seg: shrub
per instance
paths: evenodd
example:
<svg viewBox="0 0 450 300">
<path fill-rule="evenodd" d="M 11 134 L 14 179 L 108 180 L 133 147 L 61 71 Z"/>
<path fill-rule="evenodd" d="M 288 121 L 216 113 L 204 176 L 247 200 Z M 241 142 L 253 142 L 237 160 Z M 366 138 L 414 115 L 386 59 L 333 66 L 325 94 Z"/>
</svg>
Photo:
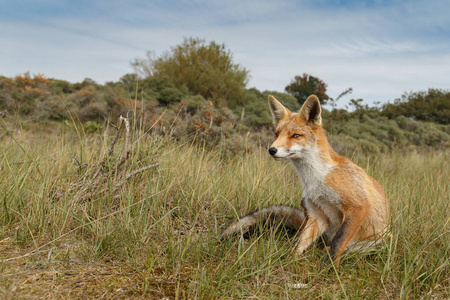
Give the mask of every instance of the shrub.
<svg viewBox="0 0 450 300">
<path fill-rule="evenodd" d="M 243 94 L 245 94 L 245 87 L 249 76 L 249 72 L 241 66 L 233 62 L 231 51 L 225 49 L 225 45 L 221 45 L 214 42 L 207 44 L 204 40 L 191 38 L 184 40 L 182 44 L 172 47 L 170 51 L 157 58 L 153 58 L 149 51 L 146 59 L 136 59 L 132 65 L 142 75 L 146 77 L 169 78 L 179 90 L 185 85 L 192 95 L 201 95 L 205 98 L 211 100 L 215 103 L 234 107 L 238 105 L 243 98 Z"/>
<path fill-rule="evenodd" d="M 192 113 L 193 113 L 200 109 L 206 102 L 205 98 L 203 96 L 199 95 L 194 95 L 196 96 L 189 96 L 184 99 L 187 112 Z"/>
<path fill-rule="evenodd" d="M 238 107 L 234 110 L 238 115 L 239 113 L 244 122 L 250 126 L 262 127 L 263 126 L 270 126 L 272 123 L 272 117 L 268 108 L 267 103 L 267 98 L 264 98 L 264 95 L 258 90 L 254 88 L 248 90 L 245 101 L 243 106 Z"/>
<path fill-rule="evenodd" d="M 50 79 L 51 89 L 52 87 L 52 92 L 55 94 L 69 94 L 73 92 L 74 90 L 74 85 L 67 81 L 63 80 L 54 79 Z"/>
<path fill-rule="evenodd" d="M 214 107 L 212 102 L 209 101 L 202 106 L 201 106 L 191 118 L 190 126 L 188 128 L 188 132 L 194 135 L 197 141 L 201 143 L 205 143 L 209 146 L 212 146 L 223 139 L 230 138 L 233 133 L 236 120 L 236 118 L 229 109 L 222 107 Z"/>
<path fill-rule="evenodd" d="M 98 131 L 102 129 L 102 125 L 94 121 L 86 121 L 83 126 L 86 132 L 94 132 Z"/>
<path fill-rule="evenodd" d="M 450 124 L 450 90 L 434 89 L 428 89 L 428 91 L 413 92 L 402 95 L 401 99 L 396 99 L 393 104 L 389 103 L 383 106 L 381 113 L 389 118 L 393 119 L 399 116 L 405 116 L 417 120 L 435 122 L 441 124 Z"/>
<path fill-rule="evenodd" d="M 181 101 L 184 97 L 188 95 L 188 89 L 184 86 L 177 88 L 173 82 L 168 77 L 164 76 L 152 76 L 147 78 L 140 81 L 140 89 L 142 89 L 144 99 L 157 99 L 160 103 L 164 105 L 168 105 L 176 103 Z"/>
<path fill-rule="evenodd" d="M 47 98 L 43 99 L 37 103 L 34 113 L 37 119 L 41 121 L 52 120 L 61 120 L 69 118 L 69 113 L 66 108 L 64 104 L 62 99 L 58 96 L 54 96 Z"/>
<path fill-rule="evenodd" d="M 0 109 L 3 110 L 5 109 L 8 110 L 8 111 L 13 109 L 15 105 L 14 104 L 14 100 L 9 94 L 4 92 L 0 92 Z"/>
</svg>

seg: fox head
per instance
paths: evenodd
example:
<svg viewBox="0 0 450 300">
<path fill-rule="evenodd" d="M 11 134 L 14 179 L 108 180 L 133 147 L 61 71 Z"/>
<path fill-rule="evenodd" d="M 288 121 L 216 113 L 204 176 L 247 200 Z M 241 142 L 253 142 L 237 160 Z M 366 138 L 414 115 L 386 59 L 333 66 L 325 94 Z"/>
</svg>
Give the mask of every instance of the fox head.
<svg viewBox="0 0 450 300">
<path fill-rule="evenodd" d="M 292 112 L 284 106 L 273 96 L 269 94 L 269 106 L 273 117 L 273 121 L 275 128 L 275 140 L 269 149 L 269 153 L 276 159 L 302 159 L 311 150 L 317 149 L 317 144 L 319 137 L 323 136 L 322 127 L 321 108 L 319 100 L 315 95 L 309 96 L 301 108 L 299 112 Z"/>
</svg>

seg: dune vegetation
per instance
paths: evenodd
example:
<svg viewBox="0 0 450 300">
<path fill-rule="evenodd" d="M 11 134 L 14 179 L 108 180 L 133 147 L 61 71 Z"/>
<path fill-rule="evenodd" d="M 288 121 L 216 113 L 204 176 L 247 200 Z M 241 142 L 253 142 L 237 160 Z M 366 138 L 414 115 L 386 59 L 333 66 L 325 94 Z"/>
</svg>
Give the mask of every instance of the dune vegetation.
<svg viewBox="0 0 450 300">
<path fill-rule="evenodd" d="M 112 145 L 117 130 L 111 126 L 90 134 L 79 124 L 34 125 L 7 132 L 1 144 L 1 187 L 2 192 L 0 244 L 2 256 L 0 293 L 9 297 L 95 298 L 105 296 L 109 298 L 150 297 L 159 298 L 318 298 L 447 298 L 449 290 L 449 172 L 448 151 L 404 152 L 399 150 L 381 154 L 355 154 L 351 158 L 381 182 L 390 197 L 392 234 L 381 251 L 367 255 L 352 253 L 346 256 L 337 272 L 320 263 L 327 249 L 314 247 L 298 258 L 291 256 L 297 235 L 278 227 L 256 233 L 247 239 L 238 237 L 222 242 L 217 241 L 221 230 L 242 214 L 269 205 L 281 203 L 298 207 L 301 196 L 301 188 L 290 166 L 270 159 L 263 146 L 244 155 L 224 156 L 225 148 L 217 147 L 212 149 L 184 140 L 149 133 L 139 128 L 139 124 L 131 123 L 125 157 L 126 128 L 123 122 L 117 139 Z M 303 284 L 297 290 L 292 286 L 296 284 Z M 128 176 L 145 167 L 149 168 Z"/>
<path fill-rule="evenodd" d="M 0 79 L 0 295 L 7 299 L 51 298 L 78 299 L 108 298 L 197 299 L 446 299 L 450 297 L 450 158 L 449 91 L 432 89 L 428 91 L 408 93 L 391 103 L 376 107 L 364 106 L 361 99 L 352 99 L 349 109 L 337 109 L 337 98 L 326 96 L 326 84 L 317 78 L 305 74 L 296 78 L 301 88 L 296 90 L 295 80 L 286 89 L 286 93 L 245 88 L 249 71 L 232 61 L 232 55 L 224 46 L 189 38 L 159 59 L 137 59 L 134 64 L 138 73 L 125 75 L 117 82 L 98 84 L 89 79 L 76 83 L 27 74 Z M 323 111 L 324 124 L 334 150 L 350 158 L 381 183 L 389 196 L 391 205 L 390 234 L 378 251 L 345 253 L 339 270 L 322 262 L 328 249 L 319 243 L 297 258 L 291 254 L 300 234 L 276 225 L 261 224 L 251 235 L 219 241 L 218 235 L 239 216 L 268 205 L 281 204 L 299 207 L 302 189 L 290 164 L 270 159 L 267 149 L 273 139 L 267 96 L 272 93 L 289 108 L 297 110 L 304 94 L 318 81 L 323 103 L 332 104 L 332 109 Z M 170 72 L 186 60 L 191 63 L 180 72 Z M 201 70 L 208 77 L 195 76 Z M 202 84 L 191 78 L 200 78 Z"/>
</svg>

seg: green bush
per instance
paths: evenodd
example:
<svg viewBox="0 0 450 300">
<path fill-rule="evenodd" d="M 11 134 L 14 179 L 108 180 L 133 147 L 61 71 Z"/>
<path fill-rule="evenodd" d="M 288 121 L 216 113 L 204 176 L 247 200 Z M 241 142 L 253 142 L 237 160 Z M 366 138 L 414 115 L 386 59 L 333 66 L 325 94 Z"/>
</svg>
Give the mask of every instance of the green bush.
<svg viewBox="0 0 450 300">
<path fill-rule="evenodd" d="M 346 136 L 349 137 L 346 141 L 359 147 L 364 151 L 371 152 L 384 152 L 392 150 L 395 147 L 405 148 L 411 145 L 440 148 L 444 147 L 450 143 L 450 136 L 447 132 L 450 125 L 440 125 L 428 122 L 421 122 L 410 119 L 403 116 L 398 117 L 394 120 L 390 120 L 385 117 L 377 117 L 373 118 L 366 114 L 361 115 L 361 117 L 347 119 L 349 115 L 333 119 L 333 112 L 331 113 L 325 113 L 324 124 L 325 128 L 333 135 L 341 139 Z M 351 150 L 356 147 L 350 146 Z M 341 149 L 346 147 L 339 146 Z"/>
<path fill-rule="evenodd" d="M 288 108 L 293 111 L 298 111 L 299 107 L 297 101 L 295 97 L 291 95 L 274 91 L 267 91 L 261 92 L 255 88 L 250 88 L 252 89 L 248 89 L 246 94 L 244 104 L 233 109 L 234 112 L 238 115 L 240 115 L 243 120 L 248 126 L 252 126 L 260 128 L 264 127 L 268 127 L 272 126 L 272 117 L 268 105 L 268 96 L 271 95 L 275 96 L 276 98 Z"/>
<path fill-rule="evenodd" d="M 234 128 L 236 124 L 236 117 L 228 108 L 220 107 L 215 107 L 211 101 L 209 101 L 199 108 L 192 117 L 188 129 L 188 133 L 192 134 L 199 143 L 212 147 L 224 139 L 230 138 L 234 133 Z"/>
<path fill-rule="evenodd" d="M 298 103 L 297 99 L 292 95 L 285 93 L 274 91 L 267 91 L 267 90 L 262 93 L 262 97 L 265 99 L 266 103 L 267 111 L 268 109 L 268 103 L 267 105 L 269 95 L 272 95 L 291 111 L 296 112 L 300 110 L 300 106 Z"/>
<path fill-rule="evenodd" d="M 102 129 L 102 125 L 94 121 L 86 121 L 83 126 L 86 132 L 90 132 L 90 133 L 98 131 Z"/>
<path fill-rule="evenodd" d="M 0 92 L 0 108 L 1 110 L 5 109 L 7 110 L 11 110 L 15 107 L 14 102 L 14 100 L 8 93 L 4 92 Z"/>
<path fill-rule="evenodd" d="M 54 79 L 50 79 L 51 87 L 54 94 L 69 94 L 73 92 L 75 88 L 74 89 L 74 85 L 67 81 L 63 80 Z"/>
<path fill-rule="evenodd" d="M 216 104 L 225 105 L 230 107 L 234 107 L 240 104 L 243 99 L 245 92 L 245 87 L 249 76 L 249 72 L 241 66 L 233 62 L 231 51 L 225 49 L 225 45 L 221 45 L 214 42 L 207 43 L 203 40 L 196 38 L 190 38 L 184 40 L 182 44 L 172 47 L 170 51 L 159 57 L 153 58 L 150 51 L 145 59 L 136 59 L 133 64 L 137 71 L 141 73 L 144 77 L 169 78 L 179 90 L 186 86 L 191 94 L 196 95 L 201 95 L 206 99 L 211 100 Z"/>
<path fill-rule="evenodd" d="M 396 99 L 392 105 L 392 103 L 388 103 L 383 106 L 381 113 L 389 118 L 394 119 L 399 116 L 405 116 L 417 120 L 433 122 L 441 124 L 450 124 L 450 91 L 441 89 L 430 89 L 426 91 L 406 93 L 399 99 Z"/>
<path fill-rule="evenodd" d="M 33 114 L 35 115 L 37 119 L 42 121 L 51 120 L 61 120 L 70 118 L 69 113 L 64 104 L 64 100 L 59 96 L 55 95 L 48 98 L 43 99 L 37 103 L 35 110 Z"/>
<path fill-rule="evenodd" d="M 200 109 L 203 105 L 207 102 L 203 96 L 199 95 L 194 95 L 196 96 L 189 96 L 184 99 L 187 111 L 191 113 L 193 113 Z"/>
<path fill-rule="evenodd" d="M 245 104 L 234 109 L 235 113 L 241 116 L 244 122 L 250 126 L 254 126 L 258 127 L 265 126 L 270 126 L 272 123 L 272 117 L 268 108 L 267 103 L 267 98 L 264 98 L 263 94 L 258 90 L 253 88 L 248 90 L 246 97 Z"/>
</svg>

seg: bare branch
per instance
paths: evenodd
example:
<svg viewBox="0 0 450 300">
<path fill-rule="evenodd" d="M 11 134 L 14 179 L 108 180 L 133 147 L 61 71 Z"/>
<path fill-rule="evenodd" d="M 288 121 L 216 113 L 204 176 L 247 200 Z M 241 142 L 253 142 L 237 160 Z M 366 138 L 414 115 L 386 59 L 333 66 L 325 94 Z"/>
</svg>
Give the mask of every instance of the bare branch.
<svg viewBox="0 0 450 300">
<path fill-rule="evenodd" d="M 115 126 L 113 127 L 116 127 L 116 132 L 110 145 L 108 148 L 107 157 L 110 157 L 114 149 L 115 144 L 120 134 L 122 121 L 122 116 L 120 120 L 119 118 L 119 123 L 117 127 Z M 99 165 L 97 170 L 93 177 L 93 179 L 97 178 L 104 166 L 106 159 L 106 157 Z"/>
<path fill-rule="evenodd" d="M 75 196 L 78 202 L 83 202 L 88 200 L 93 197 L 95 193 L 114 193 L 130 179 L 137 174 L 144 172 L 160 165 L 157 163 L 151 164 L 130 172 L 125 175 L 124 173 L 126 168 L 122 167 L 129 157 L 130 137 L 130 122 L 128 118 L 120 116 L 118 127 L 114 126 L 117 130 L 107 150 L 106 157 L 98 164 L 97 169 L 94 175 L 90 177 L 87 173 L 77 184 L 73 185 L 71 189 L 77 192 Z M 120 136 L 120 132 L 125 126 L 124 143 L 122 153 L 112 169 L 106 169 L 105 166 L 107 159 L 114 159 L 112 157 L 115 145 Z M 115 182 L 112 189 L 111 189 L 110 185 L 106 185 L 109 178 L 113 178 Z M 113 198 L 115 199 L 120 197 L 120 193 Z"/>
<path fill-rule="evenodd" d="M 155 167 L 159 166 L 159 163 L 155 163 L 141 168 L 133 171 L 128 174 L 117 183 L 114 190 L 116 190 L 125 183 L 128 179 L 137 174 L 145 171 Z"/>
<path fill-rule="evenodd" d="M 111 155 L 114 148 L 116 142 L 119 136 L 121 127 L 120 124 L 119 125 L 116 129 L 116 131 L 115 136 L 114 136 L 112 141 L 108 149 L 108 156 L 110 156 Z"/>
<path fill-rule="evenodd" d="M 129 119 L 124 117 L 120 116 L 120 122 L 119 127 L 122 122 L 126 123 L 125 124 L 126 129 L 125 136 L 124 145 L 121 157 L 120 158 L 115 167 L 116 170 L 125 162 L 128 157 L 129 153 L 128 149 L 129 141 L 130 128 Z"/>
</svg>

